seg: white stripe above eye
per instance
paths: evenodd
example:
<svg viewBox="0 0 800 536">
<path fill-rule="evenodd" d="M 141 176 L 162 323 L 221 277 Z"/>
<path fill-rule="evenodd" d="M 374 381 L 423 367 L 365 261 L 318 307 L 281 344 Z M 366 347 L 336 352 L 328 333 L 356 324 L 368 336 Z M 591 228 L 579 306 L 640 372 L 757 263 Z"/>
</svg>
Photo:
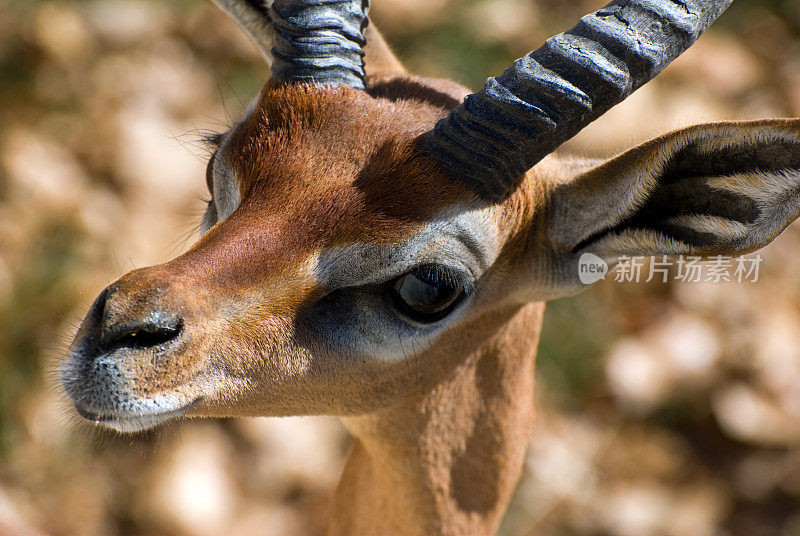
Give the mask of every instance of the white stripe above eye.
<svg viewBox="0 0 800 536">
<path fill-rule="evenodd" d="M 370 241 L 366 232 L 361 241 L 342 247 L 320 251 L 310 258 L 316 279 L 331 291 L 328 299 L 320 300 L 310 310 L 309 329 L 326 350 L 344 355 L 354 354 L 389 362 L 407 359 L 429 347 L 446 328 L 469 314 L 472 297 L 468 296 L 446 317 L 431 323 L 417 323 L 399 313 L 388 294 L 373 287 L 387 283 L 420 265 L 439 264 L 470 274 L 468 283 L 475 283 L 497 258 L 499 238 L 496 219 L 491 217 L 491 209 L 462 209 L 442 215 L 405 240 L 380 244 Z"/>
<path fill-rule="evenodd" d="M 315 271 L 318 279 L 322 284 L 332 287 L 358 286 L 386 281 L 416 266 L 431 263 L 443 264 L 463 270 L 476 279 L 494 262 L 499 252 L 496 224 L 487 209 L 479 210 L 464 210 L 446 214 L 429 223 L 420 231 L 402 243 L 379 244 L 368 242 L 360 242 L 320 253 Z"/>
</svg>

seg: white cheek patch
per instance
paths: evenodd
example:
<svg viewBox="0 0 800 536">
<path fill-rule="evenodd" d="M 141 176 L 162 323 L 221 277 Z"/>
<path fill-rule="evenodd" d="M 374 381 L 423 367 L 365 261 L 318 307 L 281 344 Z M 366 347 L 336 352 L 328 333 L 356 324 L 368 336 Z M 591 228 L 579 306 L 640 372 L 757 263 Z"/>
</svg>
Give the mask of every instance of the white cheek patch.
<svg viewBox="0 0 800 536">
<path fill-rule="evenodd" d="M 454 211 L 441 216 L 427 225 L 418 233 L 403 243 L 382 245 L 357 243 L 319 254 L 314 269 L 316 277 L 323 285 L 340 290 L 338 300 L 320 308 L 310 320 L 314 325 L 315 336 L 322 342 L 322 347 L 341 354 L 367 356 L 387 361 L 396 361 L 409 358 L 429 347 L 438 336 L 464 316 L 469 308 L 469 298 L 450 315 L 434 324 L 420 324 L 409 320 L 396 311 L 386 293 L 379 290 L 380 285 L 418 266 L 426 264 L 443 264 L 468 273 L 476 281 L 495 261 L 499 253 L 499 233 L 490 209 Z"/>
</svg>

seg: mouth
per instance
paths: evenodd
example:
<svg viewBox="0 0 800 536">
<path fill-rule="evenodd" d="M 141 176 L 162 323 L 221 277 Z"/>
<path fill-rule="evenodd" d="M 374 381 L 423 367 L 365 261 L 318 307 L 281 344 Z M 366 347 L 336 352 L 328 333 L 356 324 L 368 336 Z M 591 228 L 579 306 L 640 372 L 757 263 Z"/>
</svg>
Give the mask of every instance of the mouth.
<svg viewBox="0 0 800 536">
<path fill-rule="evenodd" d="M 75 409 L 82 418 L 99 426 L 107 427 L 122 433 L 130 433 L 142 431 L 155 427 L 168 421 L 182 416 L 201 401 L 200 397 L 185 405 L 172 409 L 166 409 L 162 411 L 155 411 L 128 413 L 97 413 L 87 410 L 76 405 Z"/>
</svg>

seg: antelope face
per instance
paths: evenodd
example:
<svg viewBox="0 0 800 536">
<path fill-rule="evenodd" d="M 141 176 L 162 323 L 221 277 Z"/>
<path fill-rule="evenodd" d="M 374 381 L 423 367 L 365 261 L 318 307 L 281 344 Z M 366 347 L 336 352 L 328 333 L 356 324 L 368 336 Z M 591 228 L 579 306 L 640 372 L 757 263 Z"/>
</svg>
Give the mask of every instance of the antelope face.
<svg viewBox="0 0 800 536">
<path fill-rule="evenodd" d="M 430 90 L 431 99 L 390 99 L 347 88 L 267 87 L 247 117 L 221 138 L 207 172 L 213 197 L 203 221 L 205 234 L 189 252 L 165 264 L 131 272 L 103 291 L 85 318 L 60 376 L 80 415 L 123 431 L 143 429 L 185 412 L 192 415 L 274 415 L 324 413 L 348 414 L 372 410 L 425 383 L 419 377 L 427 362 L 449 360 L 431 351 L 432 342 L 453 326 L 468 323 L 476 300 L 475 287 L 499 254 L 497 219 L 467 188 L 443 176 L 417 148 L 417 138 L 447 112 L 440 92 Z M 384 94 L 392 88 L 379 84 L 373 92 Z"/>
<path fill-rule="evenodd" d="M 800 119 L 701 125 L 663 136 L 600 164 L 544 156 L 655 75 L 697 38 L 731 1 L 613 2 L 521 59 L 475 94 L 446 81 L 428 81 L 397 75 L 365 83 L 362 49 L 367 2 L 278 0 L 269 8 L 240 0 L 217 0 L 262 47 L 271 24 L 276 23 L 273 77 L 247 116 L 222 138 L 209 166 L 208 181 L 213 198 L 204 219 L 205 234 L 189 252 L 165 264 L 132 272 L 107 288 L 92 306 L 60 371 L 62 383 L 81 416 L 123 431 L 141 430 L 178 415 L 360 414 L 389 405 L 417 390 L 428 389 L 492 337 L 522 304 L 571 294 L 585 288 L 579 277 L 579 259 L 587 252 L 611 265 L 627 255 L 736 255 L 758 249 L 776 237 L 800 212 Z"/>
</svg>

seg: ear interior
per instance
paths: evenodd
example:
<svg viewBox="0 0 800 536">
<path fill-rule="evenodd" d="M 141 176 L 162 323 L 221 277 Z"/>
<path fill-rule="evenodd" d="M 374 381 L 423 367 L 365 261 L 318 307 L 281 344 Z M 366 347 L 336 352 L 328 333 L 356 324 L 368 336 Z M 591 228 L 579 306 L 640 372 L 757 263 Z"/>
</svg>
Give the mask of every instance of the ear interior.
<svg viewBox="0 0 800 536">
<path fill-rule="evenodd" d="M 710 133 L 681 140 L 669 151 L 660 153 L 661 164 L 654 167 L 654 179 L 638 181 L 639 186 L 650 190 L 637 196 L 644 201 L 612 225 L 603 228 L 580 241 L 572 249 L 573 254 L 612 237 L 651 237 L 647 242 L 660 241 L 668 245 L 666 253 L 691 251 L 702 252 L 722 249 L 729 251 L 752 249 L 752 242 L 759 239 L 769 241 L 774 235 L 764 238 L 765 234 L 779 233 L 791 220 L 786 213 L 796 216 L 800 186 L 800 143 L 796 136 L 783 136 L 772 133 L 750 136 L 721 136 Z"/>
</svg>

